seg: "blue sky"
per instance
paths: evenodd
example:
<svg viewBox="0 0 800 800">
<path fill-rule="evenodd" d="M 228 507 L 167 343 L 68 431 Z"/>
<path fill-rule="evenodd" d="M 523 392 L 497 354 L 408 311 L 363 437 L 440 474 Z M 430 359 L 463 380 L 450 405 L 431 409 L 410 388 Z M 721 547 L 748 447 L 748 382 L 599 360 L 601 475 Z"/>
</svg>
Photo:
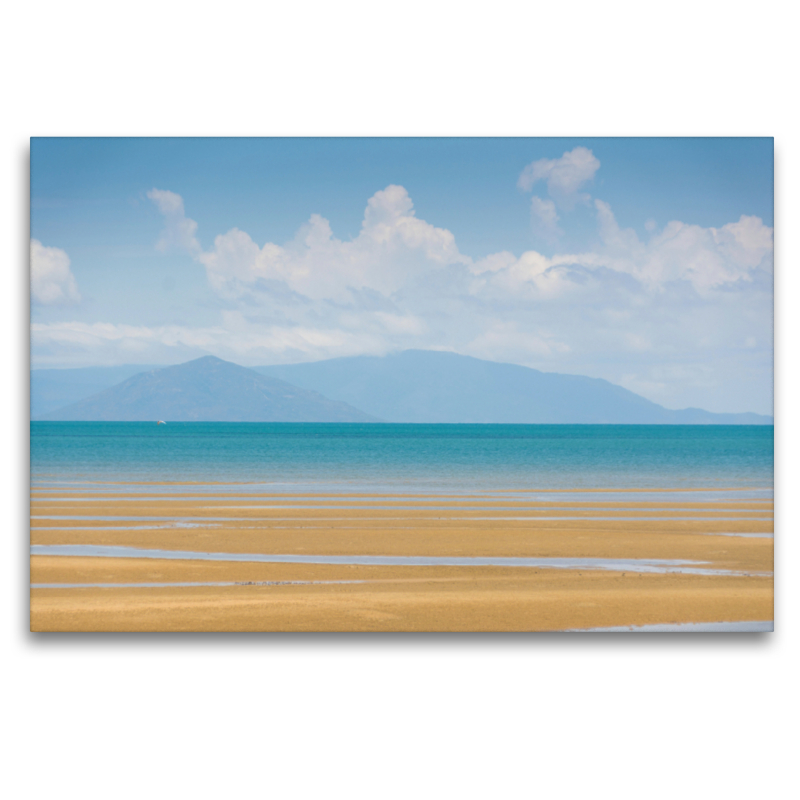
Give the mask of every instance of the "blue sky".
<svg viewBox="0 0 800 800">
<path fill-rule="evenodd" d="M 670 407 L 698 406 L 718 411 L 772 411 L 772 288 L 773 148 L 771 139 L 34 139 L 31 144 L 32 366 L 59 367 L 130 363 L 178 363 L 209 352 L 245 365 L 290 362 L 418 347 L 444 349 L 543 369 L 603 377 Z"/>
</svg>

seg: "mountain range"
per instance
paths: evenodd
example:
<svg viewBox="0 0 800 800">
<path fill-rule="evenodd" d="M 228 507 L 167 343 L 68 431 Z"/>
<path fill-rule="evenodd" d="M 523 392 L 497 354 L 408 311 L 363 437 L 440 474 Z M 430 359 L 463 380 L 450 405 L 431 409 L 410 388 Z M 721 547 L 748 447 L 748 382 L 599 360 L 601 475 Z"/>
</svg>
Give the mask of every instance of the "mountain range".
<svg viewBox="0 0 800 800">
<path fill-rule="evenodd" d="M 212 356 L 207 356 L 183 364 L 139 373 L 118 384 L 42 417 L 47 420 L 145 421 L 150 420 L 189 421 L 260 421 L 375 422 L 375 418 L 343 402 L 331 400 L 312 390 L 301 388 Z"/>
<path fill-rule="evenodd" d="M 448 352 L 410 350 L 384 356 L 359 356 L 308 363 L 253 368 L 263 374 L 280 378 L 298 386 L 314 389 L 329 397 L 350 403 L 390 422 L 526 423 L 621 424 L 772 424 L 772 418 L 755 414 L 718 414 L 699 409 L 669 410 L 630 391 L 605 380 L 576 375 L 543 372 L 523 366 L 487 361 Z"/>
<path fill-rule="evenodd" d="M 447 352 L 410 350 L 384 356 L 358 356 L 307 363 L 244 368 L 209 355 L 178 366 L 156 369 L 131 366 L 77 370 L 34 370 L 31 374 L 31 418 L 70 420 L 148 420 L 287 421 L 461 423 L 684 424 L 772 424 L 772 417 L 752 413 L 720 414 L 693 408 L 672 411 L 603 379 L 543 372 L 523 366 L 486 361 Z M 94 393 L 87 391 L 105 382 L 105 388 Z M 62 408 L 54 406 L 60 396 L 65 401 Z"/>
</svg>

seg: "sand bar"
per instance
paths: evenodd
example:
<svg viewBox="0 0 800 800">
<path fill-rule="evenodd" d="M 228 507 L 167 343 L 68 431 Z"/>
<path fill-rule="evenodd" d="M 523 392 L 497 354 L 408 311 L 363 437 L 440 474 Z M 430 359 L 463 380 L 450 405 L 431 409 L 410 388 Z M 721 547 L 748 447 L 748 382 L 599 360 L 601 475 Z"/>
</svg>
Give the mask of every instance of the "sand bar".
<svg viewBox="0 0 800 800">
<path fill-rule="evenodd" d="M 144 491 L 140 498 L 128 493 L 121 499 L 76 497 L 59 504 L 56 492 L 45 502 L 32 501 L 33 515 L 60 519 L 32 519 L 31 542 L 35 545 L 120 546 L 172 551 L 339 556 L 389 556 L 620 559 L 660 559 L 698 562 L 736 575 L 638 574 L 581 569 L 545 569 L 472 566 L 370 566 L 119 558 L 31 557 L 32 584 L 71 584 L 72 588 L 31 590 L 31 624 L 33 630 L 543 630 L 772 619 L 773 539 L 730 535 L 773 532 L 772 501 L 646 502 L 548 502 L 460 497 L 458 502 L 428 495 L 421 504 L 382 495 L 370 499 L 370 508 L 317 495 L 291 495 L 292 509 L 280 508 L 273 495 L 255 495 L 247 503 L 235 495 L 221 503 L 218 494 L 155 499 Z M 74 588 L 74 584 L 193 583 L 234 583 L 226 586 L 127 586 Z M 515 519 L 485 519 L 511 511 Z"/>
<path fill-rule="evenodd" d="M 153 561 L 143 566 L 132 564 L 92 564 L 60 565 L 67 559 L 58 557 L 56 565 L 33 563 L 32 574 L 37 582 L 64 582 L 68 574 L 90 580 L 147 575 L 152 580 L 214 579 L 219 580 L 365 580 L 364 584 L 346 584 L 167 588 L 31 590 L 32 630 L 239 631 L 549 631 L 566 629 L 687 622 L 709 622 L 772 619 L 772 579 L 764 578 L 652 575 L 545 570 L 461 569 L 303 566 Z"/>
</svg>

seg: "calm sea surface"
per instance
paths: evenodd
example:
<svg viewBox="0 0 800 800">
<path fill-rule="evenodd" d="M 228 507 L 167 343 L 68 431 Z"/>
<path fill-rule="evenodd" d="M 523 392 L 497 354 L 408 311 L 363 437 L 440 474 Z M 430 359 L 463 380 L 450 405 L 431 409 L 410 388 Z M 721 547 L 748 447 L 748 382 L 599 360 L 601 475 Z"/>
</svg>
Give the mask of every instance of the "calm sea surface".
<svg viewBox="0 0 800 800">
<path fill-rule="evenodd" d="M 189 423 L 31 422 L 31 469 L 33 485 L 176 481 L 229 484 L 252 483 L 267 491 L 347 491 L 452 492 L 608 488 L 716 488 L 745 487 L 771 494 L 773 482 L 773 426 L 468 425 L 279 423 Z"/>
</svg>

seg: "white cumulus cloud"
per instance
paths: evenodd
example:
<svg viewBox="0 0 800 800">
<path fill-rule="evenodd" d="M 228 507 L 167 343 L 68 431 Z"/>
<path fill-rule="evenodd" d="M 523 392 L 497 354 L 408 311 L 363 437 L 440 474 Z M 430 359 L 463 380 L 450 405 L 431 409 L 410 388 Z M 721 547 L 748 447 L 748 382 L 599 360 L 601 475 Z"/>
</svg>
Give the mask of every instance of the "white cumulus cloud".
<svg viewBox="0 0 800 800">
<path fill-rule="evenodd" d="M 194 255 L 200 252 L 200 246 L 195 236 L 197 225 L 195 221 L 186 217 L 183 200 L 181 196 L 170 191 L 153 188 L 147 192 L 147 197 L 153 201 L 165 219 L 165 227 L 157 244 L 158 249 L 165 251 L 174 247 L 186 249 Z"/>
<path fill-rule="evenodd" d="M 600 235 L 605 248 L 598 259 L 594 254 L 588 258 L 577 257 L 578 262 L 601 264 L 617 271 L 628 273 L 648 287 L 660 286 L 669 281 L 687 280 L 700 292 L 740 281 L 752 281 L 760 272 L 772 273 L 773 231 L 758 217 L 742 215 L 738 221 L 719 228 L 706 228 L 677 221 L 670 221 L 661 232 L 653 236 L 649 242 L 641 242 L 633 229 L 620 229 L 608 204 L 596 199 Z"/>
<path fill-rule="evenodd" d="M 155 361 L 176 361 L 209 352 L 247 365 L 302 361 L 361 354 L 379 354 L 407 348 L 442 349 L 554 371 L 593 375 L 636 388 L 671 407 L 697 405 L 725 411 L 724 385 L 764 386 L 771 364 L 772 230 L 756 217 L 745 217 L 715 229 L 674 221 L 640 239 L 634 231 L 620 227 L 609 205 L 597 199 L 592 206 L 597 224 L 597 246 L 578 253 L 561 248 L 550 257 L 531 249 L 519 255 L 503 250 L 475 260 L 460 251 L 453 233 L 418 217 L 406 188 L 391 184 L 368 199 L 359 233 L 349 241 L 337 238 L 327 219 L 314 213 L 288 243 L 258 242 L 238 227 L 217 235 L 210 249 L 201 249 L 180 195 L 162 191 L 150 195 L 167 220 L 158 247 L 181 246 L 203 269 L 223 308 L 218 326 L 195 329 L 171 326 L 144 328 L 53 325 L 34 329 L 36 352 L 55 361 L 70 347 L 84 347 L 111 363 L 125 361 L 124 354 L 145 347 Z M 529 180 L 546 180 L 553 199 L 533 198 L 531 212 L 544 233 L 558 234 L 558 195 L 577 194 L 599 165 L 588 149 L 578 148 L 557 161 L 530 165 Z M 753 401 L 737 400 L 738 409 L 768 410 L 761 391 L 753 389 Z"/>
<path fill-rule="evenodd" d="M 527 165 L 519 176 L 518 187 L 524 191 L 531 191 L 535 184 L 541 181 L 546 182 L 549 194 L 558 204 L 567 209 L 572 208 L 578 198 L 578 193 L 584 184 L 592 180 L 601 163 L 588 148 L 580 146 L 564 153 L 560 159 L 540 159 Z"/>
<path fill-rule="evenodd" d="M 534 195 L 531 200 L 531 214 L 532 226 L 535 232 L 543 238 L 549 241 L 555 241 L 563 231 L 558 227 L 559 217 L 553 200 L 546 200 Z"/>
<path fill-rule="evenodd" d="M 205 266 L 210 285 L 222 298 L 231 299 L 269 294 L 279 282 L 293 293 L 312 300 L 327 300 L 343 303 L 352 302 L 357 292 L 366 290 L 389 295 L 415 279 L 423 279 L 427 273 L 455 264 L 468 264 L 472 261 L 460 253 L 451 232 L 434 226 L 416 217 L 411 199 L 403 186 L 390 185 L 369 199 L 359 235 L 350 241 L 339 240 L 333 234 L 328 220 L 315 213 L 299 230 L 293 240 L 283 245 L 268 243 L 260 246 L 245 232 L 235 228 L 217 236 L 212 250 L 201 252 L 195 236 L 196 223 L 185 216 L 181 197 L 170 192 L 148 193 L 167 219 L 167 227 L 160 243 L 168 242 L 182 245 Z"/>
<path fill-rule="evenodd" d="M 665 285 L 674 282 L 687 282 L 700 295 L 706 296 L 709 291 L 766 278 L 773 271 L 773 230 L 757 217 L 743 215 L 738 221 L 718 228 L 709 228 L 673 221 L 648 241 L 642 242 L 634 230 L 620 228 L 610 207 L 603 201 L 595 200 L 601 246 L 594 251 L 573 254 L 559 253 L 549 258 L 535 251 L 527 251 L 517 258 L 507 252 L 488 257 L 473 266 L 472 272 L 496 283 L 503 282 L 510 291 L 521 291 L 525 286 L 534 287 L 542 296 L 585 288 L 589 273 L 597 273 L 591 280 L 602 280 L 609 286 L 610 280 L 599 276 L 603 270 L 624 274 L 634 279 L 642 291 L 664 290 Z"/>
<path fill-rule="evenodd" d="M 32 239 L 30 245 L 31 295 L 33 302 L 43 305 L 77 304 L 81 299 L 74 276 L 70 269 L 70 259 L 66 252 L 60 248 L 43 246 L 38 240 Z"/>
</svg>

